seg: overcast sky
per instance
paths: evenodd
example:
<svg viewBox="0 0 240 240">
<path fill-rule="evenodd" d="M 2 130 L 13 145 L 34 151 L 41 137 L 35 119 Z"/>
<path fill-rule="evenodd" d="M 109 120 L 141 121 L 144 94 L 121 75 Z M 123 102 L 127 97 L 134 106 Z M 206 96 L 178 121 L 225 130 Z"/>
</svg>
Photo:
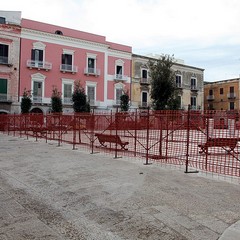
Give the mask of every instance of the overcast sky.
<svg viewBox="0 0 240 240">
<path fill-rule="evenodd" d="M 157 54 L 169 54 L 184 60 L 185 64 L 205 69 L 204 74 L 205 81 L 216 81 L 240 77 L 240 0 L 8 0 L 1 3 L 1 10 L 18 11 L 22 11 L 22 18 L 25 18 L 75 29 L 101 35 L 106 36 L 106 40 L 130 46 L 133 48 L 133 53 L 145 55 L 150 53 Z"/>
</svg>

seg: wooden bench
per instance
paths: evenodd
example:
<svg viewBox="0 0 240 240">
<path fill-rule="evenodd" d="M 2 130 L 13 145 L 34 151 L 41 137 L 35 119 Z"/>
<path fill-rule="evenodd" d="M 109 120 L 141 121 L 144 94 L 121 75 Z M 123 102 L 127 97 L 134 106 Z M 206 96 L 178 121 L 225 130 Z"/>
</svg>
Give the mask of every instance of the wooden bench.
<svg viewBox="0 0 240 240">
<path fill-rule="evenodd" d="M 34 127 L 30 127 L 29 130 L 33 132 L 33 136 L 38 137 L 46 137 L 47 135 L 47 129 L 46 127 L 36 126 Z"/>
<path fill-rule="evenodd" d="M 106 142 L 113 143 L 117 144 L 121 146 L 121 149 L 125 150 L 129 150 L 125 147 L 130 143 L 128 142 L 123 142 L 118 135 L 101 134 L 95 134 L 95 135 L 98 139 L 100 144 L 102 145 L 100 146 L 107 147 L 107 145 L 105 145 Z"/>
<path fill-rule="evenodd" d="M 198 146 L 201 150 L 200 149 L 199 153 L 207 153 L 208 149 L 208 148 L 213 147 L 219 147 L 223 148 L 223 149 L 228 151 L 228 153 L 232 152 L 236 152 L 234 150 L 237 145 L 237 144 L 240 139 L 238 138 L 208 138 L 206 142 L 202 144 L 199 144 Z"/>
</svg>

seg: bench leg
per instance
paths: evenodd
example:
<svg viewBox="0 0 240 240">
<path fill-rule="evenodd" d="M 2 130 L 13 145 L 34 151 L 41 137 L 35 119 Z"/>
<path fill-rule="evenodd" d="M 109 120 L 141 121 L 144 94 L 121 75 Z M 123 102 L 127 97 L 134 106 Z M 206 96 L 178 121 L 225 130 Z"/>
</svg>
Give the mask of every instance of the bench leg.
<svg viewBox="0 0 240 240">
<path fill-rule="evenodd" d="M 122 144 L 121 147 L 122 150 L 128 150 L 128 148 L 126 148 L 126 144 Z"/>
</svg>

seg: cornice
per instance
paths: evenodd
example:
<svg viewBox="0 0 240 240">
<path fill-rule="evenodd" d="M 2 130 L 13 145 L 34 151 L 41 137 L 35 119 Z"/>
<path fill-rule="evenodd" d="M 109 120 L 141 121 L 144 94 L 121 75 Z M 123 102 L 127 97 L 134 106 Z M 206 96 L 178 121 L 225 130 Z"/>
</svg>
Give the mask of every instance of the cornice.
<svg viewBox="0 0 240 240">
<path fill-rule="evenodd" d="M 22 38 L 45 42 L 62 45 L 70 47 L 79 48 L 101 52 L 105 52 L 109 49 L 109 45 L 95 42 L 88 41 L 76 38 L 66 36 L 62 35 L 58 35 L 45 32 L 42 32 L 30 29 L 22 28 L 21 37 Z"/>
<path fill-rule="evenodd" d="M 118 51 L 120 50 L 109 49 L 108 54 L 108 56 L 122 58 L 130 60 L 132 60 L 132 53 L 128 52 Z"/>
</svg>

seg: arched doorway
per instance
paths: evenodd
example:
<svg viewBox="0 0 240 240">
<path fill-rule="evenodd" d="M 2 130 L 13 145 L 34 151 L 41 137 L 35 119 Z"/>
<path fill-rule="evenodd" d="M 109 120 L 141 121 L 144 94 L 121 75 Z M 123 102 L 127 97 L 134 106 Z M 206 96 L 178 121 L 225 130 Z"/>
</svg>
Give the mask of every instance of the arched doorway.
<svg viewBox="0 0 240 240">
<path fill-rule="evenodd" d="M 41 109 L 37 107 L 34 108 L 30 110 L 32 111 L 29 112 L 34 113 L 43 114 L 43 113 L 42 109 Z"/>
<path fill-rule="evenodd" d="M 5 110 L 0 110 L 0 114 L 9 114 L 9 112 Z"/>
</svg>

